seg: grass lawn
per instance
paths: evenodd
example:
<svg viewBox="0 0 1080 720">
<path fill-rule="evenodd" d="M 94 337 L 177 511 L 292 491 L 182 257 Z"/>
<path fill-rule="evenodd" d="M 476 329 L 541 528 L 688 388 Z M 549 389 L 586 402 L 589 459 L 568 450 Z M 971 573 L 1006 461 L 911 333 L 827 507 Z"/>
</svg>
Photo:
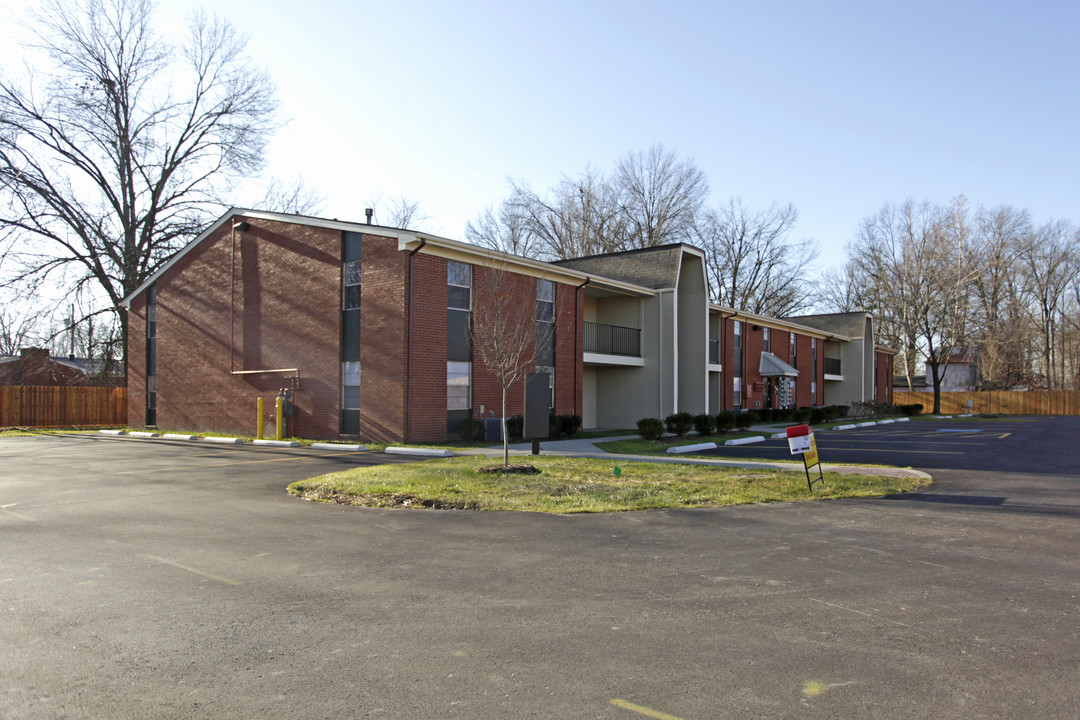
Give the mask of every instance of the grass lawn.
<svg viewBox="0 0 1080 720">
<path fill-rule="evenodd" d="M 357 468 L 292 483 L 287 491 L 310 500 L 373 507 L 532 511 L 557 513 L 606 512 L 664 508 L 717 506 L 749 503 L 851 497 L 875 497 L 912 490 L 927 483 L 923 479 L 826 473 L 824 487 L 816 484 L 814 494 L 809 493 L 804 473 L 667 463 L 615 463 L 609 460 L 539 456 L 527 460 L 542 472 L 534 475 L 477 472 L 477 468 L 492 465 L 491 458 L 460 457 L 401 464 Z M 617 465 L 620 475 L 613 474 Z"/>
</svg>

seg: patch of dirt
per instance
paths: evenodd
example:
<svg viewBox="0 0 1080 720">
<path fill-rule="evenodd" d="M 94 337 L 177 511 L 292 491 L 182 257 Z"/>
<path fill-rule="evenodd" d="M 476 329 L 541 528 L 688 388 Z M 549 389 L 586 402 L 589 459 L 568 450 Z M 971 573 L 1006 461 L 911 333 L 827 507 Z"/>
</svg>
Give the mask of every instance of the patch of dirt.
<svg viewBox="0 0 1080 720">
<path fill-rule="evenodd" d="M 519 474 L 541 474 L 540 470 L 534 466 L 526 464 L 514 465 L 505 465 L 500 464 L 477 468 L 476 472 L 480 473 Z"/>
<path fill-rule="evenodd" d="M 404 493 L 370 494 L 356 495 L 335 493 L 322 490 L 309 490 L 302 493 L 300 497 L 306 500 L 320 502 L 331 502 L 344 505 L 391 508 L 389 507 L 406 508 L 435 509 L 470 509 L 465 503 L 456 504 L 443 502 L 438 500 L 420 498 L 415 495 Z"/>
</svg>

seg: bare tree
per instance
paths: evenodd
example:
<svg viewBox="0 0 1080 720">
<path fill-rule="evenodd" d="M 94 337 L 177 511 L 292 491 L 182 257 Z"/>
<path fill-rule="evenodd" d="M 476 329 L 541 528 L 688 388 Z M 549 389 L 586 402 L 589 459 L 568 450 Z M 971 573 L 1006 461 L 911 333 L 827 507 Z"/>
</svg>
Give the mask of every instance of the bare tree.
<svg viewBox="0 0 1080 720">
<path fill-rule="evenodd" d="M 512 192 L 509 201 L 531 237 L 538 256 L 544 259 L 561 259 L 584 256 L 625 249 L 625 215 L 621 210 L 617 193 L 605 179 L 590 166 L 576 179 L 565 178 L 545 196 L 540 195 L 527 185 L 516 181 L 511 181 Z"/>
<path fill-rule="evenodd" d="M 633 248 L 645 248 L 691 239 L 696 218 L 709 192 L 709 184 L 705 175 L 692 160 L 679 158 L 659 143 L 645 151 L 631 152 L 619 159 L 612 181 L 618 195 L 620 207 L 625 217 L 625 238 L 622 243 Z"/>
<path fill-rule="evenodd" d="M 44 320 L 42 312 L 25 305 L 6 302 L 0 305 L 0 355 L 17 355 L 22 347 L 30 347 L 41 342 L 42 336 L 42 327 Z"/>
<path fill-rule="evenodd" d="M 369 200 L 369 204 L 374 212 L 374 223 L 388 227 L 416 230 L 422 230 L 424 225 L 433 219 L 432 215 L 428 214 L 419 201 L 403 195 L 397 195 L 384 202 L 382 193 L 378 193 Z"/>
<path fill-rule="evenodd" d="M 0 251 L 6 259 L 7 284 L 33 284 L 54 280 L 94 291 L 119 318 L 126 339 L 126 316 L 118 304 L 216 215 L 232 182 L 261 170 L 266 139 L 275 128 L 276 101 L 271 81 L 245 55 L 246 39 L 227 22 L 200 12 L 192 16 L 186 41 L 175 47 L 156 35 L 151 28 L 153 9 L 150 0 L 45 0 L 31 19 L 36 46 L 52 65 L 33 68 L 32 78 L 22 83 L 9 78 L 0 79 Z"/>
<path fill-rule="evenodd" d="M 737 199 L 731 199 L 727 205 L 705 211 L 699 219 L 696 229 L 697 242 L 705 252 L 712 293 L 719 303 L 736 309 L 779 317 L 796 314 L 810 307 L 814 298 L 814 289 L 806 278 L 817 253 L 815 244 L 810 240 L 792 241 L 788 237 L 799 215 L 793 205 L 772 205 L 764 211 L 752 211 Z"/>
<path fill-rule="evenodd" d="M 1064 308 L 1069 287 L 1080 272 L 1077 231 L 1066 221 L 1050 221 L 1018 240 L 1016 251 L 1020 280 L 1020 291 L 1029 315 L 1038 330 L 1041 348 L 1041 363 L 1047 390 L 1053 390 L 1064 382 L 1064 372 L 1056 369 L 1064 360 L 1059 355 L 1056 340 L 1059 330 L 1061 312 Z"/>
<path fill-rule="evenodd" d="M 976 216 L 971 244 L 975 271 L 972 286 L 972 310 L 970 338 L 977 346 L 981 379 L 980 386 L 986 389 L 1001 389 L 1010 387 L 1021 381 L 1028 366 L 1025 349 L 1027 343 L 1026 322 L 1015 290 L 1016 250 L 1021 239 L 1031 233 L 1031 221 L 1027 212 L 1004 206 L 991 209 L 980 209 Z"/>
<path fill-rule="evenodd" d="M 263 195 L 253 207 L 264 211 L 304 215 L 313 215 L 320 212 L 326 201 L 326 196 L 316 189 L 308 185 L 306 180 L 301 175 L 288 180 L 283 180 L 279 178 L 271 178 L 265 187 Z"/>
<path fill-rule="evenodd" d="M 863 294 L 872 304 L 868 309 L 879 317 L 879 327 L 887 340 L 905 352 L 905 371 L 910 379 L 918 354 L 925 356 L 934 391 L 934 413 L 940 412 L 941 380 L 953 351 L 963 343 L 969 309 L 969 286 L 974 277 L 966 207 L 963 198 L 958 198 L 950 207 L 907 201 L 899 206 L 885 205 L 879 213 L 864 220 L 855 241 L 848 248 L 853 271 L 863 285 Z"/>
<path fill-rule="evenodd" d="M 529 232 L 519 208 L 507 198 L 499 205 L 498 215 L 490 206 L 474 221 L 468 221 L 465 230 L 465 237 L 471 243 L 494 250 L 520 256 L 536 257 L 538 242 L 536 236 Z"/>
<path fill-rule="evenodd" d="M 483 274 L 487 281 L 478 286 L 470 338 L 474 352 L 483 364 L 499 383 L 502 391 L 501 404 L 503 447 L 503 465 L 509 465 L 507 421 L 507 398 L 510 388 L 531 370 L 536 356 L 536 307 L 530 303 L 523 304 L 516 300 L 512 285 L 515 281 L 532 280 L 511 273 L 505 263 L 497 263 Z"/>
</svg>

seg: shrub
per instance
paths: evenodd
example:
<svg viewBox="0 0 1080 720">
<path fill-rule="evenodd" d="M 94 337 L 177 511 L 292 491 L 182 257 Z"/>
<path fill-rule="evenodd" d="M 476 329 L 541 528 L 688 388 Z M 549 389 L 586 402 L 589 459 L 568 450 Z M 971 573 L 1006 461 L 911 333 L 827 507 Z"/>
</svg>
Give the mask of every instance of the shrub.
<svg viewBox="0 0 1080 720">
<path fill-rule="evenodd" d="M 820 424 L 825 422 L 826 413 L 824 408 L 818 407 L 810 408 L 810 416 L 809 420 L 810 424 Z"/>
<path fill-rule="evenodd" d="M 717 414 L 715 420 L 716 431 L 722 434 L 731 431 L 736 425 L 736 420 L 735 413 L 728 411 L 722 411 Z"/>
<path fill-rule="evenodd" d="M 674 433 L 677 437 L 682 438 L 694 428 L 694 416 L 689 413 L 683 412 L 679 412 L 668 416 L 664 419 L 664 423 L 668 432 Z"/>
<path fill-rule="evenodd" d="M 773 417 L 773 409 L 766 407 L 759 410 L 755 411 L 761 422 L 771 422 Z"/>
<path fill-rule="evenodd" d="M 712 415 L 705 414 L 694 415 L 694 426 L 696 431 L 699 436 L 711 436 L 715 430 L 715 421 Z"/>
<path fill-rule="evenodd" d="M 791 418 L 795 423 L 804 424 L 809 422 L 813 411 L 809 408 L 801 408 L 791 412 Z"/>
<path fill-rule="evenodd" d="M 507 417 L 506 421 L 507 431 L 510 440 L 519 440 L 523 438 L 523 416 L 517 415 Z"/>
<path fill-rule="evenodd" d="M 772 410 L 772 420 L 775 422 L 788 422 L 793 416 L 793 411 L 788 408 L 780 408 Z"/>
<path fill-rule="evenodd" d="M 644 440 L 657 441 L 663 436 L 664 430 L 664 424 L 659 418 L 642 418 L 637 421 L 638 433 Z"/>
<path fill-rule="evenodd" d="M 457 431 L 462 440 L 471 441 L 483 440 L 485 435 L 485 426 L 483 421 L 477 418 L 469 417 L 460 421 L 457 426 Z"/>
<path fill-rule="evenodd" d="M 582 419 L 580 415 L 573 414 L 558 415 L 559 427 L 559 434 L 564 437 L 572 437 L 580 428 Z"/>
<path fill-rule="evenodd" d="M 824 409 L 826 421 L 830 421 L 845 417 L 848 415 L 848 407 L 845 405 L 828 405 Z"/>
<path fill-rule="evenodd" d="M 898 409 L 904 416 L 913 416 L 921 414 L 924 408 L 924 406 L 920 403 L 916 403 L 912 404 L 898 405 Z"/>
<path fill-rule="evenodd" d="M 757 412 L 753 411 L 746 411 L 735 414 L 735 423 L 737 428 L 741 429 L 745 429 L 760 421 L 760 418 Z"/>
</svg>

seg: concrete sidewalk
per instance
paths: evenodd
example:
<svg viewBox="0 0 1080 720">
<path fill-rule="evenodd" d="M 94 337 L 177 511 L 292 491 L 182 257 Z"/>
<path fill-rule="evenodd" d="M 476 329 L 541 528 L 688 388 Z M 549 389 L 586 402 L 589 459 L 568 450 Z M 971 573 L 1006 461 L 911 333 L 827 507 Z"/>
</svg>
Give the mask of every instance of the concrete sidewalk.
<svg viewBox="0 0 1080 720">
<path fill-rule="evenodd" d="M 653 462 L 710 465 L 724 467 L 770 469 L 802 472 L 804 468 L 802 461 L 752 461 L 697 457 L 650 455 L 616 454 L 606 452 L 597 447 L 594 443 L 638 438 L 637 434 L 612 437 L 542 441 L 540 445 L 541 455 L 606 459 L 623 462 Z M 821 465 L 823 472 L 931 478 L 927 473 L 909 468 L 895 468 L 826 464 Z M 500 445 L 486 448 L 479 448 L 454 451 L 459 455 L 498 457 L 502 455 L 503 449 Z M 510 455 L 517 457 L 531 455 L 531 445 L 527 443 L 516 443 L 509 446 Z M 779 432 L 774 427 L 761 425 L 750 428 L 752 432 Z"/>
</svg>

